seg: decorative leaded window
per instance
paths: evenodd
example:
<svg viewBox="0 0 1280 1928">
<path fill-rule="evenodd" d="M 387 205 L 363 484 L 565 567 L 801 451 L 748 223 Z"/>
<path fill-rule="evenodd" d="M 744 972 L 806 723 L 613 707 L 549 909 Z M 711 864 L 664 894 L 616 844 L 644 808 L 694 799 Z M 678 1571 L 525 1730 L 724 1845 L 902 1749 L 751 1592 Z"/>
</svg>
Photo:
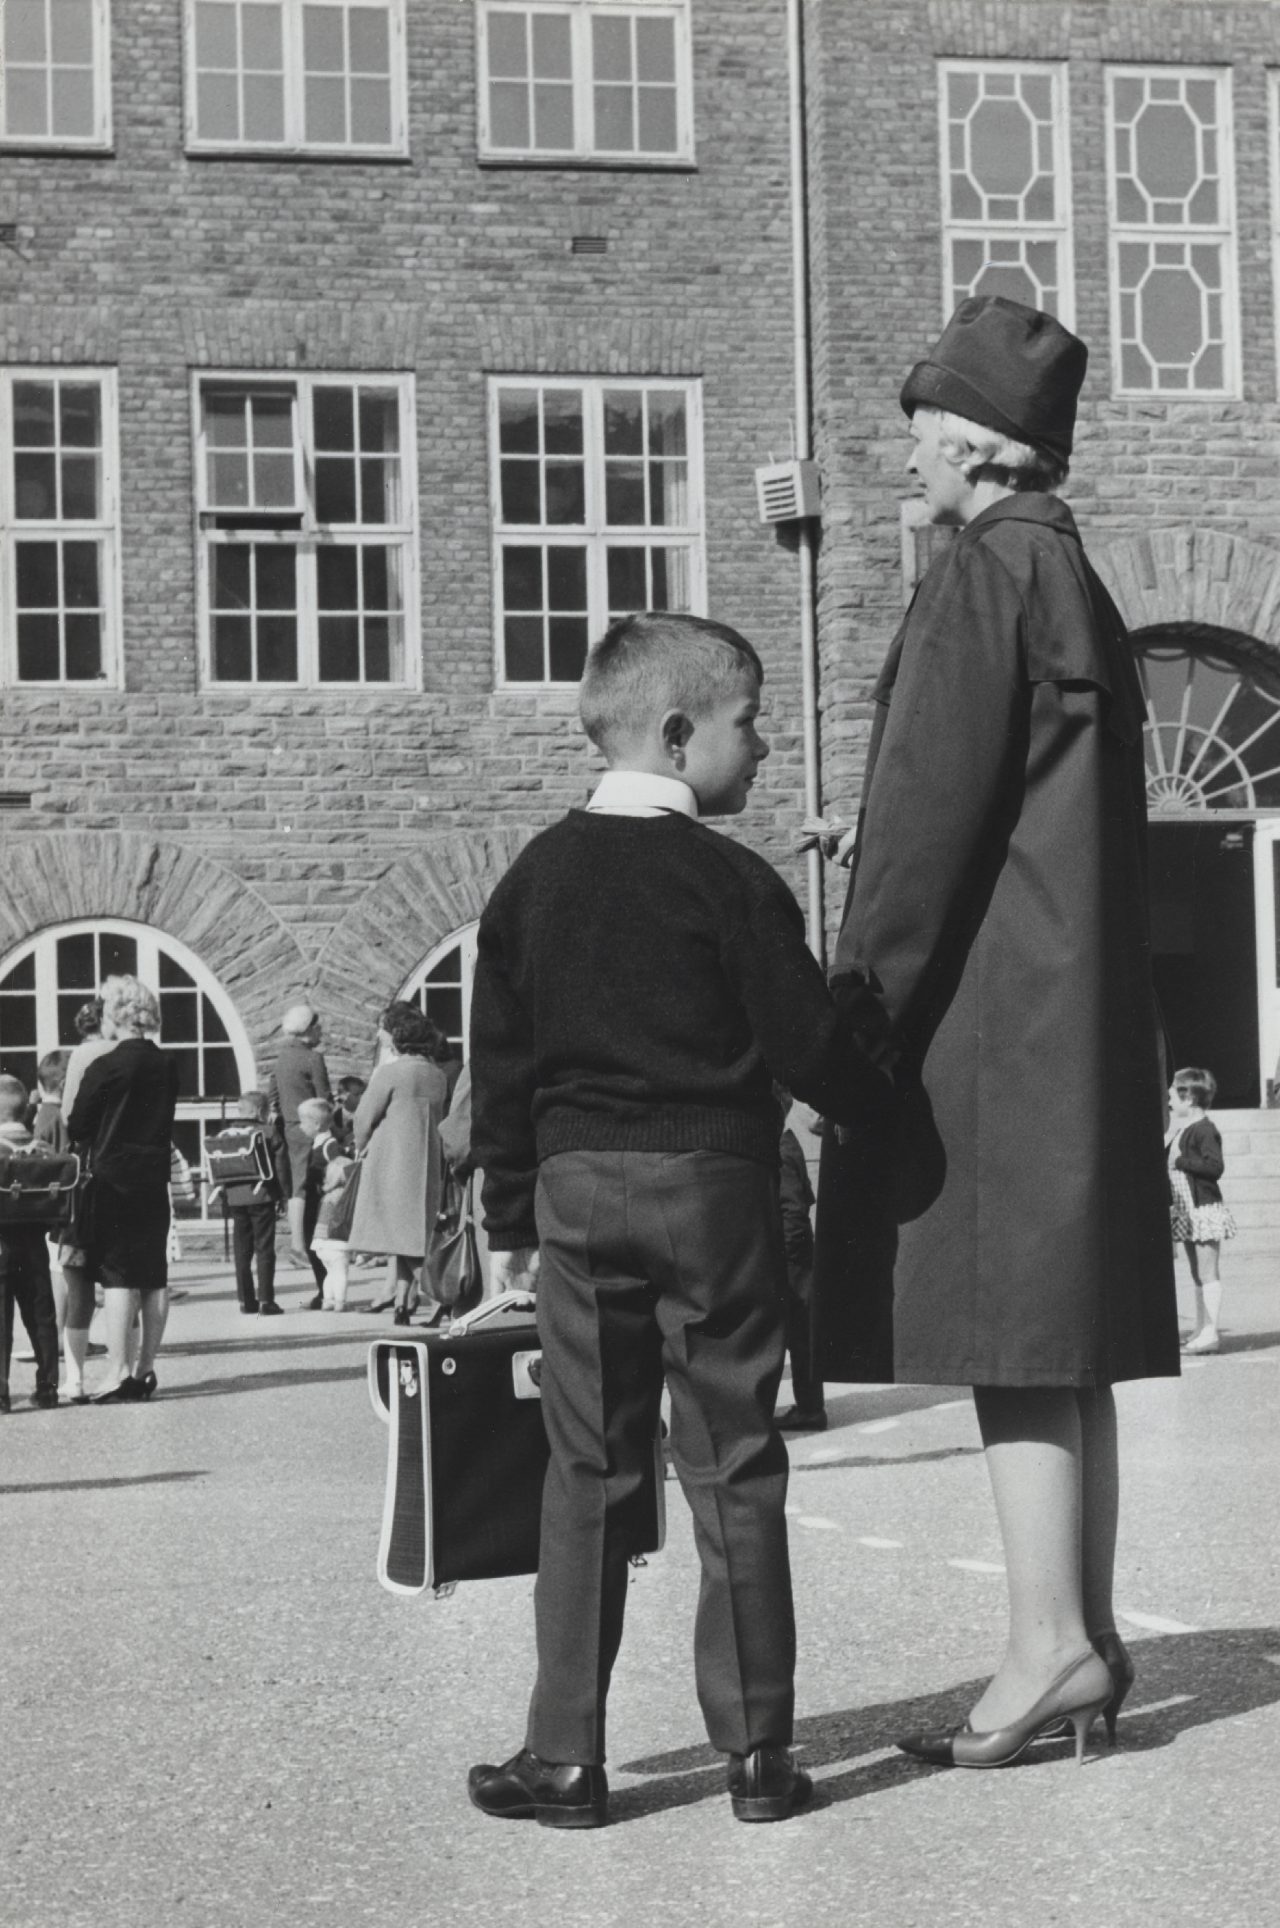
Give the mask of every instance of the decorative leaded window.
<svg viewBox="0 0 1280 1928">
<path fill-rule="evenodd" d="M 213 683 L 296 685 L 407 685 L 416 681 L 417 600 L 415 558 L 413 387 L 409 376 L 300 376 L 202 378 L 197 385 L 197 460 L 202 618 L 208 679 Z"/>
<path fill-rule="evenodd" d="M 946 312 L 970 295 L 1002 295 L 1051 312 L 1070 327 L 1073 320 L 1070 172 L 1067 129 L 1066 76 L 1062 66 L 950 61 L 941 64 L 940 89 Z"/>
<path fill-rule="evenodd" d="M 1121 394 L 1230 395 L 1238 390 L 1230 75 L 1213 69 L 1160 69 L 1114 68 L 1108 76 L 1112 302 L 1116 389 Z"/>
<path fill-rule="evenodd" d="M 468 1052 L 471 999 L 477 952 L 477 924 L 471 923 L 457 931 L 435 947 L 410 976 L 398 994 L 403 999 L 417 1004 L 465 1059 Z"/>
<path fill-rule="evenodd" d="M 107 0 L 5 0 L 0 10 L 0 143 L 80 148 L 104 148 L 110 141 L 110 80 Z"/>
<path fill-rule="evenodd" d="M 545 161 L 627 161 L 656 164 L 693 159 L 688 0 L 561 0 L 554 5 L 513 5 L 504 0 L 482 0 L 479 9 L 479 147 L 482 158 Z"/>
<path fill-rule="evenodd" d="M 615 617 L 649 608 L 699 612 L 704 608 L 699 395 L 696 383 L 500 380 L 492 386 L 491 422 L 495 532 L 495 604 L 498 614 L 498 677 L 501 684 L 576 684 L 582 673 L 588 646 Z"/>
<path fill-rule="evenodd" d="M 77 684 L 98 682 L 116 675 L 118 533 L 115 474 L 115 377 L 109 370 L 0 370 L 0 680 L 12 684 Z"/>
<path fill-rule="evenodd" d="M 255 149 L 375 155 L 406 153 L 404 0 L 210 0 L 187 0 L 187 146 L 193 150 Z"/>
</svg>

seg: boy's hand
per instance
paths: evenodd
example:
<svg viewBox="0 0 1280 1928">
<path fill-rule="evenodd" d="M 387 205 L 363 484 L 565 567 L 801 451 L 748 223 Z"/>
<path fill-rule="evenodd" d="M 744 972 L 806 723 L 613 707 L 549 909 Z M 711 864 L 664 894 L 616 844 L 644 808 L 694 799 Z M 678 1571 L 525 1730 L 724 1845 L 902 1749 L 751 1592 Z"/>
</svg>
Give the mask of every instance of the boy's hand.
<svg viewBox="0 0 1280 1928">
<path fill-rule="evenodd" d="M 535 1293 L 541 1255 L 537 1247 L 525 1247 L 511 1250 L 491 1252 L 490 1259 L 491 1284 L 494 1294 L 506 1292 Z"/>
<path fill-rule="evenodd" d="M 856 835 L 856 823 L 851 825 L 836 814 L 828 818 L 818 817 L 805 817 L 794 847 L 799 855 L 817 847 L 824 857 L 845 867 L 851 862 Z"/>
</svg>

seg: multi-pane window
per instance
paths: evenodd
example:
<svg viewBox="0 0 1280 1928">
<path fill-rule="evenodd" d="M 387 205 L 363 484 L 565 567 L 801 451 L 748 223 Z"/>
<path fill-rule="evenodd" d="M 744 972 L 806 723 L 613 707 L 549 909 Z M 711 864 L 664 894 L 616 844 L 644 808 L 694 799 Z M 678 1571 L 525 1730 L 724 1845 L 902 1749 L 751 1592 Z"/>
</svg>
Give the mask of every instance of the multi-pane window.
<svg viewBox="0 0 1280 1928">
<path fill-rule="evenodd" d="M 111 136 L 107 0 L 6 0 L 0 11 L 0 142 L 57 146 L 106 146 Z"/>
<path fill-rule="evenodd" d="M 1062 65 L 966 62 L 943 62 L 940 71 L 941 146 L 943 187 L 946 313 L 969 295 L 1002 295 L 1053 313 L 1069 327 L 1073 318 L 1070 176 L 1067 130 L 1066 75 Z"/>
<path fill-rule="evenodd" d="M 478 926 L 473 923 L 464 927 L 435 948 L 413 973 L 399 993 L 400 997 L 418 1005 L 463 1057 L 467 1057 L 472 991 L 477 951 L 476 937 Z"/>
<path fill-rule="evenodd" d="M 649 609 L 701 612 L 704 597 L 698 385 L 660 381 L 498 381 L 493 383 L 491 414 L 499 681 L 509 684 L 574 683 L 581 675 L 589 643 L 618 615 Z"/>
<path fill-rule="evenodd" d="M 1116 387 L 1121 394 L 1181 394 L 1215 396 L 1234 393 L 1238 384 L 1232 160 L 1229 77 L 1223 70 L 1114 68 L 1108 76 L 1112 305 Z"/>
<path fill-rule="evenodd" d="M 403 0 L 187 0 L 188 144 L 192 149 L 275 149 L 374 154 L 406 152 Z"/>
<path fill-rule="evenodd" d="M 688 2 L 657 4 L 646 0 L 563 0 L 551 5 L 513 5 L 504 0 L 481 0 L 479 15 L 480 60 L 479 145 L 484 158 L 658 163 L 691 160 L 693 152 Z"/>
<path fill-rule="evenodd" d="M 253 1083 L 254 1063 L 248 1039 L 225 992 L 194 955 L 173 940 L 135 922 L 87 920 L 42 931 L 12 954 L 0 968 L 0 1072 L 15 1076 L 34 1091 L 38 1062 L 47 1051 L 80 1043 L 74 1015 L 97 991 L 108 974 L 135 974 L 157 994 L 161 1013 L 157 1045 L 176 1060 L 180 1091 L 173 1139 L 194 1170 L 199 1170 L 204 1132 L 217 1129 L 232 1099 Z M 186 1208 L 187 1216 L 202 1209 L 198 1203 Z"/>
<path fill-rule="evenodd" d="M 305 685 L 404 685 L 415 681 L 417 603 L 414 562 L 413 390 L 410 377 L 316 375 L 285 378 L 228 377 L 200 380 L 197 393 L 198 485 L 202 595 L 207 671 L 213 683 Z"/>
<path fill-rule="evenodd" d="M 117 532 L 114 374 L 106 371 L 4 370 L 0 378 L 0 681 L 22 684 L 72 684 L 94 682 L 115 674 Z"/>
</svg>

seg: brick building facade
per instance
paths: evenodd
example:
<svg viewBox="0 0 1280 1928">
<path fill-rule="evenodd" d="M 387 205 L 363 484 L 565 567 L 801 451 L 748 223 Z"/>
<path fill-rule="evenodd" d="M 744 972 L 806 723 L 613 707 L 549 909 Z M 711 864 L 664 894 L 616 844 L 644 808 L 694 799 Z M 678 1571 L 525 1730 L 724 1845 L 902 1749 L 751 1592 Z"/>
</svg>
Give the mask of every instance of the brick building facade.
<svg viewBox="0 0 1280 1928">
<path fill-rule="evenodd" d="M 43 0 L 8 0 L 0 152 L 0 832 L 0 1055 L 25 1072 L 99 969 L 137 957 L 161 970 L 173 1046 L 187 1052 L 188 1117 L 270 1060 L 280 1007 L 303 992 L 324 1009 L 335 1066 L 364 1064 L 377 1004 L 431 970 L 435 1010 L 456 1033 L 464 1021 L 467 930 L 521 839 L 585 794 L 593 762 L 573 720 L 573 671 L 590 627 L 641 599 L 712 610 L 761 644 L 773 754 L 743 833 L 804 884 L 787 846 L 804 801 L 797 546 L 756 519 L 754 466 L 791 449 L 794 355 L 787 0 L 368 0 L 85 0 L 54 15 Z M 823 787 L 833 809 L 855 797 L 872 683 L 929 540 L 912 528 L 897 385 L 959 292 L 993 286 L 1046 299 L 1094 345 L 1069 498 L 1153 668 L 1153 774 L 1167 778 L 1158 906 L 1169 978 L 1187 1013 L 1189 1055 L 1232 1064 L 1233 1102 L 1257 1104 L 1262 1062 L 1280 1048 L 1280 998 L 1254 970 L 1274 904 L 1268 740 L 1280 555 L 1276 529 L 1276 6 L 805 0 L 804 19 L 814 434 L 824 489 L 817 595 Z M 1198 793 L 1194 729 L 1244 762 L 1222 796 Z M 1255 1028 L 1213 1018 L 1246 987 Z M 1178 740 L 1179 681 L 1200 676 Z"/>
</svg>

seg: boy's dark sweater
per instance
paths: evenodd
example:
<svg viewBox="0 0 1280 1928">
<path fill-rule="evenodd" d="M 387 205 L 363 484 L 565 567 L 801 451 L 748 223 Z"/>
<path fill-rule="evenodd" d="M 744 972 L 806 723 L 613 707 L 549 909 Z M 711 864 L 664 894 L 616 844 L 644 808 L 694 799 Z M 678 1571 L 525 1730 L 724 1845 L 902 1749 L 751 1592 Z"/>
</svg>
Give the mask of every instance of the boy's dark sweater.
<svg viewBox="0 0 1280 1928">
<path fill-rule="evenodd" d="M 558 1152 L 582 1149 L 728 1152 L 774 1167 L 778 1161 L 779 1125 L 773 1077 L 828 1117 L 847 1120 L 874 1072 L 856 1039 L 854 1012 L 837 1014 L 820 968 L 805 946 L 803 918 L 794 897 L 772 867 L 754 853 L 681 814 L 645 819 L 577 810 L 529 844 L 494 891 L 481 921 L 471 1017 L 474 1161 L 483 1170 L 485 1223 L 494 1249 L 536 1244 L 533 1205 L 537 1163 Z"/>
</svg>

